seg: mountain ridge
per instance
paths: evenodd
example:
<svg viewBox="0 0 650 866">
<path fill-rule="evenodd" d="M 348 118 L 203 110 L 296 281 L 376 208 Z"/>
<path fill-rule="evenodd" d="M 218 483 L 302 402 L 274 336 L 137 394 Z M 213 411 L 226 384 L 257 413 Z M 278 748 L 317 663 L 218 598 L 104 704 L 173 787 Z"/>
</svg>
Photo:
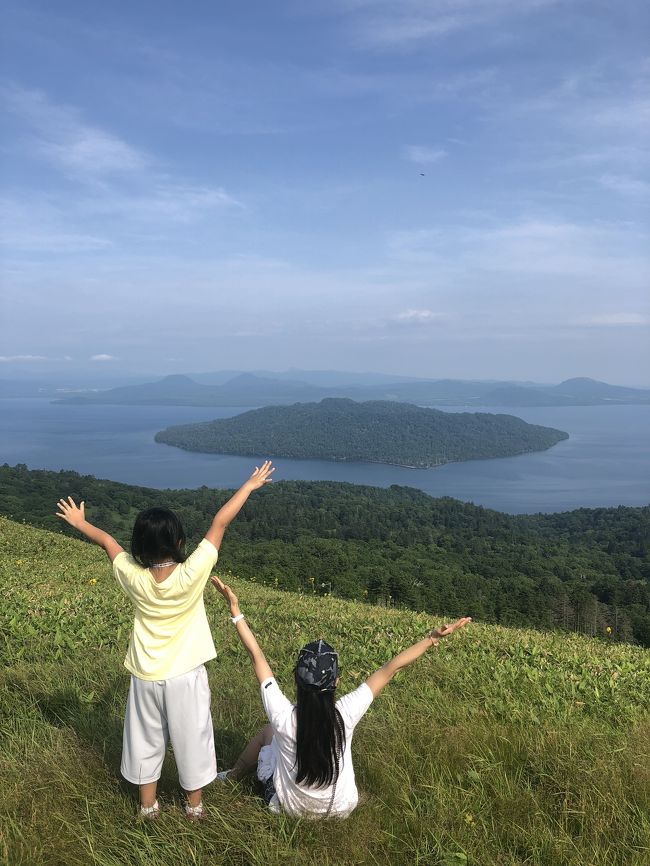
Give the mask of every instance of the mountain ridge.
<svg viewBox="0 0 650 866">
<path fill-rule="evenodd" d="M 427 405 L 464 405 L 469 407 L 518 406 L 606 405 L 629 403 L 650 403 L 650 390 L 617 386 L 587 378 L 568 379 L 558 385 L 550 386 L 522 383 L 448 379 L 399 381 L 377 384 L 351 383 L 335 386 L 318 385 L 298 379 L 285 378 L 277 379 L 248 372 L 240 372 L 221 384 L 203 384 L 184 374 L 174 374 L 149 383 L 122 386 L 102 391 L 61 397 L 54 402 L 68 404 L 154 405 L 239 406 L 257 406 L 319 400 L 329 397 L 346 397 L 357 400 L 389 400 Z"/>
</svg>

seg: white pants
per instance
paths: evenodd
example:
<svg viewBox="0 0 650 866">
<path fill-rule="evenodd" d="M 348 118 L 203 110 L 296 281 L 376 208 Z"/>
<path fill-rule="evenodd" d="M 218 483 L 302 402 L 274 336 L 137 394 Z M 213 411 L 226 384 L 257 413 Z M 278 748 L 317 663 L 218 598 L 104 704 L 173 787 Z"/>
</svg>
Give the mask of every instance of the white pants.
<svg viewBox="0 0 650 866">
<path fill-rule="evenodd" d="M 132 676 L 125 716 L 121 772 L 125 779 L 135 784 L 145 784 L 159 780 L 167 746 L 171 742 L 182 788 L 188 791 L 199 789 L 213 781 L 217 772 L 213 728 L 210 707 L 210 693 L 205 665 L 201 665 L 192 671 L 170 679 L 158 681 L 148 681 Z"/>
<path fill-rule="evenodd" d="M 262 746 L 258 755 L 257 770 L 257 776 L 260 781 L 265 782 L 274 775 L 277 764 L 277 746 L 274 738 L 269 745 Z"/>
</svg>

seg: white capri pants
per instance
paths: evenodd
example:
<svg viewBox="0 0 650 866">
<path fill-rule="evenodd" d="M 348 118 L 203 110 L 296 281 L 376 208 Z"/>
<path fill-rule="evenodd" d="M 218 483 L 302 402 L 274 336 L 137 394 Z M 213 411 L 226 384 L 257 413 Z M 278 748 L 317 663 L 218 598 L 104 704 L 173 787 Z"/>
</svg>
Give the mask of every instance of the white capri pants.
<svg viewBox="0 0 650 866">
<path fill-rule="evenodd" d="M 217 772 L 213 727 L 210 709 L 210 693 L 206 668 L 201 665 L 191 671 L 168 680 L 148 681 L 131 676 L 124 726 L 121 773 L 129 782 L 140 785 L 156 781 L 160 778 L 161 770 L 167 746 L 171 742 L 178 770 L 180 786 L 187 791 L 199 789 L 213 781 Z"/>
</svg>

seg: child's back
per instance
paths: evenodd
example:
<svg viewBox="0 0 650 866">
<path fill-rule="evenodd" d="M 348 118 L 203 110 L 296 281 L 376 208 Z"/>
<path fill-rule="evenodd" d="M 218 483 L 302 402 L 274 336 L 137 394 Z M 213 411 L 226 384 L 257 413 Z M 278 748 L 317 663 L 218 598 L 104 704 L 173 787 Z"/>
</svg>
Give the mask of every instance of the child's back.
<svg viewBox="0 0 650 866">
<path fill-rule="evenodd" d="M 203 603 L 203 592 L 217 558 L 224 532 L 252 492 L 271 480 L 272 465 L 266 461 L 217 512 L 203 540 L 188 558 L 184 557 L 185 534 L 178 516 L 165 508 L 151 508 L 139 514 L 134 525 L 130 555 L 111 536 L 86 521 L 83 501 L 78 508 L 70 497 L 59 501 L 57 514 L 89 539 L 103 548 L 111 561 L 116 579 L 135 605 L 134 623 L 125 663 L 131 677 L 124 727 L 121 773 L 127 780 L 140 786 L 141 816 L 157 817 L 159 810 L 155 795 L 168 743 L 173 747 L 181 785 L 187 793 L 186 815 L 194 820 L 203 816 L 201 789 L 215 778 L 217 770 L 210 705 L 211 701 L 205 662 L 215 657 L 216 653 Z"/>
<path fill-rule="evenodd" d="M 205 586 L 218 557 L 218 551 L 208 539 L 203 539 L 194 552 L 183 562 L 177 564 L 163 579 L 157 580 L 151 570 L 142 566 L 130 555 L 123 550 L 113 561 L 113 570 L 118 583 L 135 604 L 135 615 L 132 635 L 124 665 L 132 674 L 144 680 L 162 680 L 184 673 L 217 656 L 205 611 L 203 593 Z"/>
</svg>

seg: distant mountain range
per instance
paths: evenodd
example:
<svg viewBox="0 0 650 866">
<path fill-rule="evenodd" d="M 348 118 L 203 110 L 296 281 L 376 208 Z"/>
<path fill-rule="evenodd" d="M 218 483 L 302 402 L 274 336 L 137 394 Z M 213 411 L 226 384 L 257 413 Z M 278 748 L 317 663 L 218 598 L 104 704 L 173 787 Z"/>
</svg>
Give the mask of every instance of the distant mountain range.
<svg viewBox="0 0 650 866">
<path fill-rule="evenodd" d="M 511 415 L 478 413 L 449 413 L 404 403 L 381 401 L 356 402 L 347 398 L 327 398 L 318 403 L 299 403 L 289 406 L 269 406 L 243 413 L 232 418 L 170 427 L 156 435 L 156 441 L 192 451 L 229 454 L 387 463 L 416 468 L 428 468 L 450 462 L 508 456 L 546 449 L 568 437 L 567 433 L 552 428 L 529 424 Z"/>
<path fill-rule="evenodd" d="M 320 373 L 321 381 L 332 382 L 336 376 L 341 377 L 341 384 L 321 384 L 280 374 L 273 377 L 243 372 L 217 384 L 207 384 L 184 375 L 172 375 L 151 383 L 129 385 L 100 391 L 72 394 L 60 398 L 55 402 L 75 404 L 156 405 L 174 405 L 226 407 L 243 407 L 290 404 L 298 402 L 312 402 L 331 397 L 352 399 L 357 401 L 382 400 L 413 403 L 426 406 L 509 407 L 632 404 L 650 404 L 650 390 L 611 385 L 588 378 L 573 378 L 554 386 L 525 383 L 453 380 L 414 380 L 372 381 L 371 374 L 366 374 L 366 381 L 353 383 L 351 379 L 355 374 Z M 16 392 L 4 391 L 0 381 L 0 396 L 17 396 Z M 212 376 L 214 381 L 224 374 L 203 374 L 204 380 Z M 295 370 L 296 376 L 308 374 Z"/>
</svg>

